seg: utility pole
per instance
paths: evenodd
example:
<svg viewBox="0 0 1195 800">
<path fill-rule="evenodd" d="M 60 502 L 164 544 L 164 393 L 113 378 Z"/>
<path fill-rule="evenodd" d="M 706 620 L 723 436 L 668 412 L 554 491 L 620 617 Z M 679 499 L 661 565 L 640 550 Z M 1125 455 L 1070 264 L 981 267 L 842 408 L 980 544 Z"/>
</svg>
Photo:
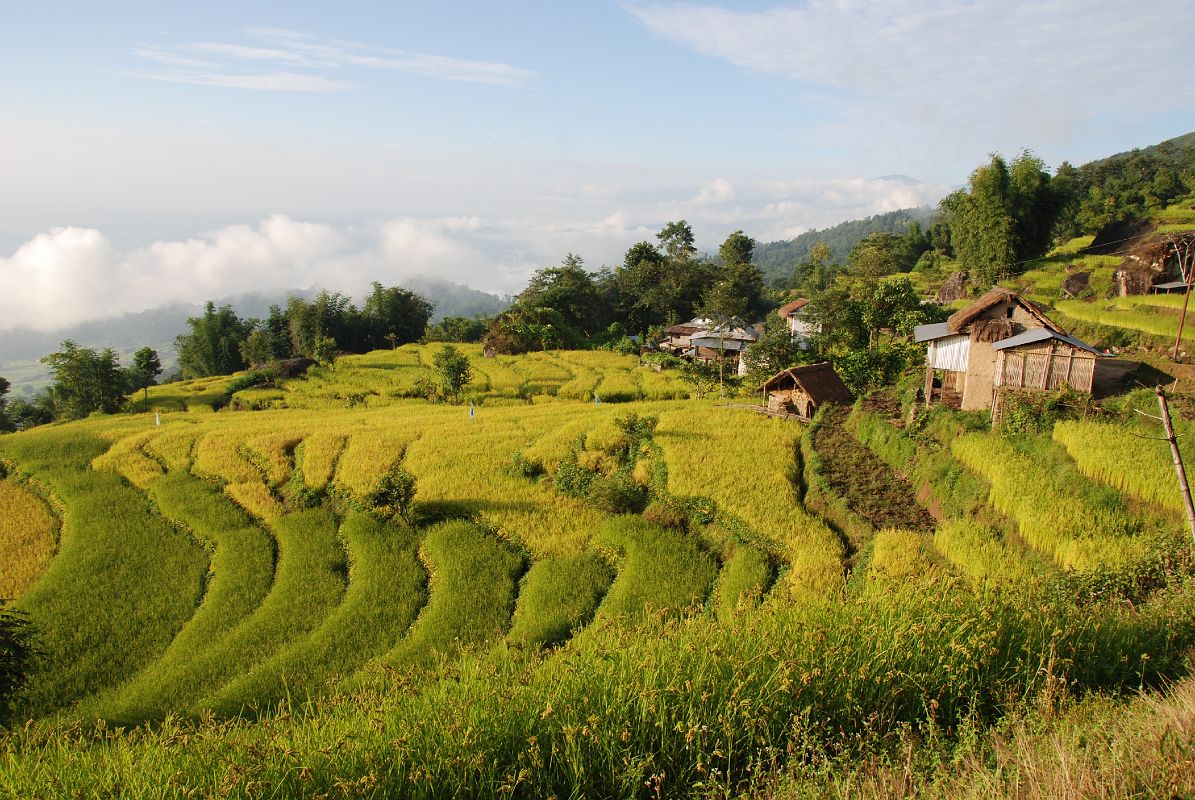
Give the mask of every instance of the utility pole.
<svg viewBox="0 0 1195 800">
<path fill-rule="evenodd" d="M 1170 446 L 1173 462 L 1183 500 L 1188 525 L 1195 541 L 1195 505 L 1193 505 L 1190 489 L 1173 428 L 1166 398 L 1162 388 L 1159 384 L 1156 389 L 1163 425 L 1167 440 Z"/>
</svg>

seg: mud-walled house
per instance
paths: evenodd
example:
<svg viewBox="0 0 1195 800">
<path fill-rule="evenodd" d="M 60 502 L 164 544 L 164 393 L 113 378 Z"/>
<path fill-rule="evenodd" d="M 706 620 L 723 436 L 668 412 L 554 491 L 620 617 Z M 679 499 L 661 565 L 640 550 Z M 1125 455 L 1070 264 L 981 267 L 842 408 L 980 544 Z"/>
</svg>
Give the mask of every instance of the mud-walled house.
<svg viewBox="0 0 1195 800">
<path fill-rule="evenodd" d="M 1067 386 L 1086 393 L 1091 393 L 1098 350 L 1070 336 L 1033 303 L 1013 291 L 997 287 L 954 314 L 944 323 L 919 326 L 914 331 L 915 341 L 927 343 L 925 397 L 927 406 L 936 398 L 965 410 L 991 409 L 1002 389 L 1047 391 Z"/>
<path fill-rule="evenodd" d="M 790 415 L 808 421 L 822 405 L 831 402 L 852 402 L 854 397 L 828 361 L 782 370 L 756 389 L 763 397 L 768 411 L 774 414 Z"/>
</svg>

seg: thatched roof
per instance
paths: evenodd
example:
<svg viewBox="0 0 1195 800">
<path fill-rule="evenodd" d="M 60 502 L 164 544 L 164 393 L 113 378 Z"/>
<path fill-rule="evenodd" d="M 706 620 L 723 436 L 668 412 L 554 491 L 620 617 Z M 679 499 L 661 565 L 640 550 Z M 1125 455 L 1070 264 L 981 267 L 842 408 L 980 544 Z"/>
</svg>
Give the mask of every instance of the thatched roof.
<svg viewBox="0 0 1195 800">
<path fill-rule="evenodd" d="M 1019 306 L 1038 321 L 1043 327 L 1060 332 L 1064 332 L 1054 323 L 1033 303 L 1021 297 L 1018 293 L 1002 287 L 994 287 L 971 304 L 956 312 L 947 319 L 947 327 L 953 333 L 961 333 L 962 329 L 974 322 L 990 309 L 1004 302 L 1010 302 Z"/>
<path fill-rule="evenodd" d="M 787 369 L 778 373 L 755 390 L 765 392 L 797 387 L 801 388 L 817 403 L 837 401 L 849 402 L 855 399 L 828 361 Z"/>
<path fill-rule="evenodd" d="M 792 314 L 802 308 L 810 302 L 805 298 L 798 298 L 779 308 L 776 313 L 779 318 L 786 319 Z"/>
</svg>

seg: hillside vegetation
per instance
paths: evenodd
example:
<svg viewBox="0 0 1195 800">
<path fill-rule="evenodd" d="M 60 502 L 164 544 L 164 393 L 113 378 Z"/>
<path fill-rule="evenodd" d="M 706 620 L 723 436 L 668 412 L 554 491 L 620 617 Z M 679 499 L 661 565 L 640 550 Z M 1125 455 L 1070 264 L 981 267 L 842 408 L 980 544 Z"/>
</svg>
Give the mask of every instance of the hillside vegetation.
<svg viewBox="0 0 1195 800">
<path fill-rule="evenodd" d="M 1129 466 L 1148 462 L 1161 480 L 1165 445 L 1149 457 L 1119 423 L 1066 423 L 1049 435 L 1004 439 L 940 408 L 914 429 L 893 425 L 881 405 L 821 415 L 811 436 L 795 424 L 684 397 L 683 381 L 616 354 L 559 351 L 490 360 L 468 350 L 479 377 L 458 405 L 416 399 L 429 347 L 414 345 L 351 357 L 271 387 L 226 391 L 234 377 L 151 389 L 149 413 L 89 419 L 0 437 L 7 495 L 23 515 L 5 519 L 4 556 L 23 565 L 14 608 L 29 615 L 41 653 L 12 709 L 13 726 L 0 737 L 0 795 L 101 794 L 271 796 L 702 796 L 823 784 L 820 771 L 853 753 L 868 760 L 871 779 L 911 730 L 982 756 L 987 733 L 1039 709 L 1108 702 L 1142 688 L 1152 692 L 1185 675 L 1195 635 L 1191 558 L 1173 503 Z M 882 517 L 856 495 L 883 491 Z"/>
</svg>

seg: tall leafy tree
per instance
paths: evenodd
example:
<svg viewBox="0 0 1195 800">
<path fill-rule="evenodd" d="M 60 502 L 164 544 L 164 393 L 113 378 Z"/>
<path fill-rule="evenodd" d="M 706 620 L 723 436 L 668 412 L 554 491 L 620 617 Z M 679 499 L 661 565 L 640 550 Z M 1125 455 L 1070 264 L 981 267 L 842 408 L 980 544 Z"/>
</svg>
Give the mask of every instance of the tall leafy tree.
<svg viewBox="0 0 1195 800">
<path fill-rule="evenodd" d="M 120 365 L 116 352 L 110 348 L 101 351 L 81 347 L 71 339 L 60 344 L 60 350 L 40 359 L 50 368 L 54 379 L 49 391 L 52 398 L 56 419 L 78 419 L 96 411 L 113 413 L 121 408 L 127 386 L 126 376 Z"/>
<path fill-rule="evenodd" d="M 608 324 L 609 311 L 593 277 L 584 267 L 580 256 L 569 253 L 561 266 L 539 269 L 516 300 L 516 304 L 521 306 L 549 308 L 558 312 L 568 328 L 564 333 L 570 338 L 578 341 L 593 336 Z"/>
<path fill-rule="evenodd" d="M 691 226 L 684 220 L 680 220 L 668 223 L 657 235 L 667 259 L 675 263 L 682 263 L 692 260 L 696 255 L 695 238 Z"/>
<path fill-rule="evenodd" d="M 965 269 L 981 283 L 993 283 L 1002 276 L 1015 272 L 1020 263 L 1043 254 L 1051 241 L 1055 224 L 1065 203 L 1061 190 L 1054 187 L 1041 161 L 1026 150 L 1009 165 L 1000 155 L 992 154 L 989 163 L 972 172 L 968 188 L 956 191 L 942 200 L 940 206 L 950 227 L 951 243 Z"/>
<path fill-rule="evenodd" d="M 130 388 L 135 390 L 139 389 L 143 391 L 143 399 L 148 400 L 148 387 L 156 383 L 156 378 L 163 370 L 158 352 L 150 347 L 146 346 L 136 351 L 133 356 L 133 365 L 128 372 L 128 381 Z"/>
<path fill-rule="evenodd" d="M 248 337 L 249 325 L 238 317 L 228 304 L 217 309 L 209 300 L 202 316 L 188 318 L 189 333 L 176 337 L 175 343 L 180 371 L 184 379 L 229 374 L 245 367 L 245 362 L 239 346 Z"/>
<path fill-rule="evenodd" d="M 383 287 L 379 282 L 373 282 L 360 316 L 363 324 L 364 348 L 375 349 L 417 341 L 424 335 L 433 310 L 433 305 L 419 294 L 400 287 Z"/>
<path fill-rule="evenodd" d="M 613 281 L 616 288 L 618 320 L 629 330 L 643 331 L 653 326 L 674 323 L 691 317 L 708 289 L 716 280 L 712 265 L 696 256 L 691 227 L 683 221 L 668 224 L 657 236 L 662 243 L 663 251 L 648 242 L 640 242 L 629 249 L 620 268 L 614 273 Z"/>
<path fill-rule="evenodd" d="M 13 424 L 7 412 L 7 403 L 6 396 L 10 390 L 11 385 L 9 381 L 0 375 L 0 433 L 13 430 Z"/>
<path fill-rule="evenodd" d="M 750 237 L 745 235 L 742 230 L 737 230 L 728 236 L 719 249 L 719 255 L 725 267 L 732 267 L 750 263 L 756 242 Z"/>
</svg>

